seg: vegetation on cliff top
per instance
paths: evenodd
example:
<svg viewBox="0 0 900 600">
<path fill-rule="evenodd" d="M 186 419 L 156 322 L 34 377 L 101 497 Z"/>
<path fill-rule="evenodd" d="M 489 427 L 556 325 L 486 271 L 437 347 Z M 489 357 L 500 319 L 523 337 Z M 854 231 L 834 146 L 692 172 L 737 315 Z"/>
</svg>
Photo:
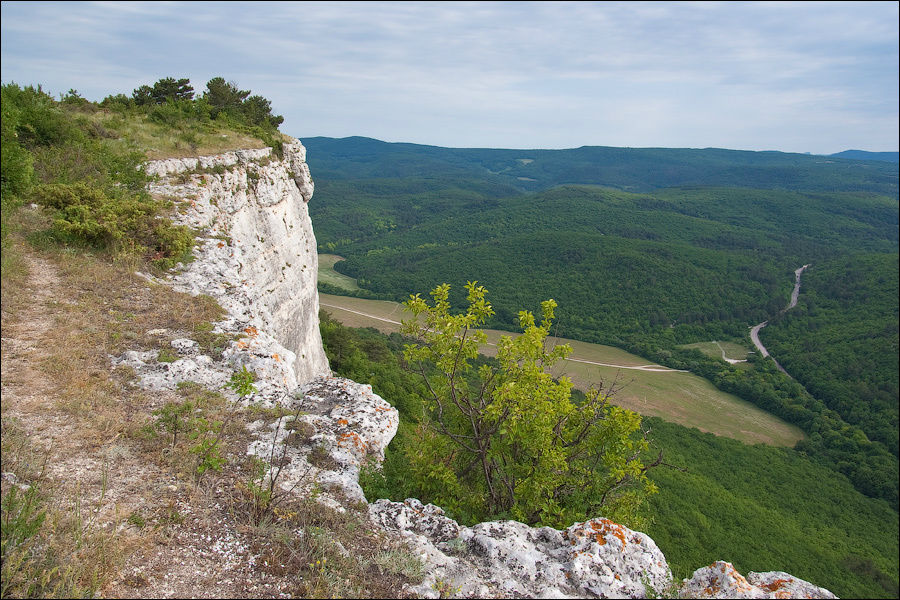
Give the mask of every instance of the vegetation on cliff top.
<svg viewBox="0 0 900 600">
<path fill-rule="evenodd" d="M 168 267 L 192 246 L 192 233 L 166 220 L 169 203 L 149 196 L 141 163 L 147 159 L 274 145 L 281 139 L 267 105 L 232 85 L 213 86 L 208 98 L 190 99 L 187 82 L 167 79 L 150 88 L 149 101 L 140 90 L 93 104 L 71 90 L 58 102 L 38 88 L 7 84 L 2 88 L 2 371 L 2 597 L 114 597 L 161 594 L 160 585 L 189 598 L 205 591 L 224 597 L 279 595 L 293 597 L 387 597 L 421 578 L 421 561 L 369 524 L 365 507 L 349 503 L 341 514 L 316 502 L 314 497 L 290 497 L 260 518 L 255 509 L 258 469 L 247 457 L 247 422 L 281 417 L 271 411 L 233 406 L 217 391 L 186 383 L 176 391 L 147 393 L 136 384 L 134 372 L 127 368 L 111 369 L 110 357 L 131 350 L 155 354 L 161 363 L 176 359 L 171 341 L 191 337 L 212 357 L 229 339 L 212 331 L 223 310 L 208 297 L 193 297 L 150 282 L 134 273 Z M 230 568 L 229 576 L 207 581 L 197 574 Z M 235 91 L 230 100 L 216 100 L 215 91 Z M 215 560 L 227 555 L 229 567 Z"/>
</svg>

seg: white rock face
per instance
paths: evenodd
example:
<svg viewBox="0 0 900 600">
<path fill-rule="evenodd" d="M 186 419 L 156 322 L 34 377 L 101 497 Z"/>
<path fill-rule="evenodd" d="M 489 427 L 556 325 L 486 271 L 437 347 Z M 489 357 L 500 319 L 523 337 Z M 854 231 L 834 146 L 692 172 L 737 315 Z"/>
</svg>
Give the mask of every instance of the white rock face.
<svg viewBox="0 0 900 600">
<path fill-rule="evenodd" d="M 654 591 L 663 591 L 671 585 L 672 577 L 663 554 L 650 537 L 601 518 L 575 524 L 561 531 L 546 527 L 534 528 L 515 521 L 486 522 L 470 527 L 461 526 L 445 516 L 440 508 L 410 498 L 403 503 L 380 500 L 370 506 L 370 517 L 385 528 L 403 534 L 428 564 L 426 580 L 410 591 L 425 597 L 437 597 L 442 584 L 461 597 L 645 597 Z"/>
<path fill-rule="evenodd" d="M 691 579 L 683 581 L 678 597 L 685 598 L 819 598 L 830 599 L 837 597 L 827 590 L 783 572 L 750 573 L 746 579 L 729 563 L 718 560 L 715 564 L 695 570 Z"/>
<path fill-rule="evenodd" d="M 215 156 L 150 162 L 146 167 L 147 172 L 163 178 L 151 186 L 152 193 L 190 202 L 175 221 L 202 230 L 195 260 L 170 279 L 175 288 L 194 294 L 206 294 L 216 299 L 230 314 L 221 326 L 222 331 L 245 332 L 250 339 L 245 345 L 237 344 L 227 352 L 236 366 L 247 365 L 260 375 L 260 371 L 272 372 L 288 390 L 330 373 L 319 333 L 317 281 L 317 248 L 306 204 L 312 196 L 313 185 L 305 159 L 305 148 L 297 140 L 284 144 L 284 160 L 272 159 L 271 149 L 235 151 Z M 225 171 L 190 174 L 192 169 L 221 169 Z M 272 345 L 273 340 L 282 346 L 281 351 Z"/>
<path fill-rule="evenodd" d="M 396 433 L 399 422 L 398 412 L 379 396 L 373 393 L 371 386 L 357 383 L 343 378 L 320 377 L 306 385 L 289 405 L 292 409 L 302 411 L 299 416 L 291 415 L 279 421 L 257 424 L 255 428 L 258 440 L 250 445 L 247 452 L 267 461 L 274 456 L 283 466 L 276 482 L 281 489 L 304 493 L 316 486 L 322 491 L 331 506 L 340 507 L 341 501 L 366 502 L 359 480 L 360 467 L 370 460 L 383 461 L 385 448 Z"/>
<path fill-rule="evenodd" d="M 271 156 L 272 148 L 238 150 L 214 156 L 178 158 L 151 161 L 145 165 L 145 171 L 148 175 L 163 177 L 174 174 L 201 169 L 211 169 L 217 166 L 229 167 L 236 164 L 259 160 Z M 305 162 L 305 150 L 302 158 Z"/>
</svg>

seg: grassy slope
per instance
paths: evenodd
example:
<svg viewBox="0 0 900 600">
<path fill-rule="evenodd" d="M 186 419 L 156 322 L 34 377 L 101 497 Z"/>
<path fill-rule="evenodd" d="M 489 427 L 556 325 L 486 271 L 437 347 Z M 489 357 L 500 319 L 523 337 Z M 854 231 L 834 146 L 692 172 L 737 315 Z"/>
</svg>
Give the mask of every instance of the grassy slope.
<svg viewBox="0 0 900 600">
<path fill-rule="evenodd" d="M 51 211 L 26 206 L 30 198 L 3 194 L 2 341 L 3 597 L 151 597 L 173 593 L 182 597 L 357 596 L 391 596 L 422 569 L 418 559 L 371 527 L 364 507 L 352 506 L 340 514 L 307 498 L 285 498 L 280 514 L 259 521 L 251 485 L 257 469 L 247 460 L 248 422 L 278 417 L 269 411 L 231 406 L 218 391 L 183 385 L 178 391 L 150 393 L 140 390 L 130 369 L 111 369 L 110 358 L 127 350 L 160 351 L 159 361 L 173 360 L 172 339 L 193 338 L 210 354 L 227 341 L 212 332 L 212 324 L 223 312 L 211 299 L 178 293 L 134 274 L 154 268 L 136 256 L 56 243 L 47 234 Z M 163 127 L 140 116 L 119 115 L 87 107 L 51 107 L 46 112 L 57 122 L 80 129 L 107 148 L 135 150 L 155 159 L 264 145 L 223 127 L 197 128 L 188 122 Z M 189 429 L 176 438 L 159 428 L 159 408 L 188 402 L 196 407 L 191 416 L 215 424 L 222 471 L 197 472 L 201 455 L 194 451 Z M 52 145 L 34 149 L 38 183 L 52 182 L 59 153 Z M 76 146 L 62 153 L 95 152 L 95 145 Z M 28 493 L 19 491 L 14 482 L 30 486 Z"/>
<path fill-rule="evenodd" d="M 624 387 L 614 400 L 616 404 L 643 414 L 659 416 L 680 424 L 731 437 L 747 442 L 791 446 L 804 437 L 801 431 L 745 401 L 716 389 L 709 381 L 689 373 L 640 371 L 590 364 L 569 360 L 558 365 L 554 372 L 555 376 L 567 375 L 579 389 L 586 390 L 591 386 L 618 380 Z M 350 327 L 373 327 L 387 333 L 400 331 L 398 322 L 405 318 L 402 306 L 391 302 L 320 294 L 320 305 L 340 322 Z M 570 358 L 593 362 L 629 366 L 648 365 L 647 360 L 613 347 L 559 338 L 559 343 L 570 343 L 574 351 Z M 510 333 L 488 329 L 489 341 Z M 486 346 L 483 353 L 491 355 L 492 346 Z"/>
</svg>

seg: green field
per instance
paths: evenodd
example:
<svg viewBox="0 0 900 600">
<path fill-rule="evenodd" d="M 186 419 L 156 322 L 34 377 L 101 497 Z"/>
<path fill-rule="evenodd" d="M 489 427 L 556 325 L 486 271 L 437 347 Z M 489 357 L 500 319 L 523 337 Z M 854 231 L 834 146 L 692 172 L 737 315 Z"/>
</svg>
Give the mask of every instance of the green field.
<svg viewBox="0 0 900 600">
<path fill-rule="evenodd" d="M 319 262 L 318 281 L 322 283 L 326 283 L 346 290 L 353 291 L 360 289 L 355 279 L 342 274 L 335 271 L 333 267 L 338 262 L 345 259 L 341 256 L 330 254 L 319 254 L 318 257 Z"/>
<path fill-rule="evenodd" d="M 713 358 L 722 359 L 724 354 L 725 359 L 741 361 L 746 360 L 750 349 L 743 345 L 734 342 L 724 341 L 711 341 L 680 345 L 679 348 L 692 349 L 696 349 Z"/>
<path fill-rule="evenodd" d="M 682 425 L 733 438 L 748 443 L 762 443 L 778 446 L 791 446 L 804 437 L 800 430 L 745 401 L 717 389 L 707 380 L 690 373 L 671 370 L 651 364 L 645 359 L 616 348 L 572 340 L 553 338 L 557 343 L 569 343 L 574 350 L 569 359 L 554 368 L 554 376 L 567 375 L 579 389 L 585 390 L 602 382 L 609 384 L 616 381 L 623 386 L 615 397 L 615 404 L 648 415 L 657 416 Z M 320 294 L 320 306 L 344 325 L 354 327 L 372 327 L 386 333 L 400 332 L 400 322 L 405 318 L 402 306 L 393 302 Z M 505 331 L 486 330 L 490 344 L 484 348 L 484 354 L 491 355 L 492 343 Z"/>
</svg>

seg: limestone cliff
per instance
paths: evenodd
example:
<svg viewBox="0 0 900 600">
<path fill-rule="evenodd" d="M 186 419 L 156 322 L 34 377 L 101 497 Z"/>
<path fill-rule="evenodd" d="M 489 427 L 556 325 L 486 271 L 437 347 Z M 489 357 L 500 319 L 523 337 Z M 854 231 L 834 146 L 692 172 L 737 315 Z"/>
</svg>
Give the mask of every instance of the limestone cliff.
<svg viewBox="0 0 900 600">
<path fill-rule="evenodd" d="M 219 156 L 158 161 L 146 165 L 147 173 L 163 178 L 150 189 L 155 194 L 169 196 L 189 203 L 189 207 L 178 213 L 177 220 L 203 232 L 195 260 L 171 279 L 175 288 L 195 294 L 208 294 L 224 305 L 237 329 L 256 331 L 258 335 L 274 335 L 286 351 L 257 356 L 252 367 L 260 374 L 279 374 L 288 389 L 329 373 L 319 331 L 316 281 L 318 264 L 316 243 L 306 203 L 312 198 L 313 185 L 305 159 L 305 148 L 297 141 L 284 144 L 284 160 L 274 159 L 270 148 L 230 152 Z M 275 364 L 267 364 L 274 354 Z"/>
<path fill-rule="evenodd" d="M 317 263 L 316 244 L 307 208 L 313 189 L 303 146 L 296 141 L 285 145 L 283 160 L 274 158 L 269 149 L 231 152 L 219 156 L 159 161 L 147 165 L 147 172 L 158 177 L 151 192 L 170 197 L 182 206 L 176 219 L 202 231 L 195 259 L 166 281 L 180 290 L 213 296 L 229 313 L 215 329 L 236 338 L 218 359 L 202 353 L 196 341 L 182 338 L 171 343 L 179 358 L 172 363 L 155 361 L 156 351 L 127 353 L 113 361 L 133 367 L 147 389 L 173 389 L 179 381 L 198 381 L 235 398 L 224 386 L 234 371 L 244 365 L 258 376 L 255 393 L 244 401 L 281 405 L 298 411 L 293 416 L 248 424 L 255 437 L 247 454 L 281 457 L 278 485 L 299 494 L 315 485 L 321 501 L 340 508 L 342 502 L 365 500 L 358 482 L 359 468 L 366 460 L 379 460 L 398 427 L 398 412 L 366 386 L 330 375 L 318 329 Z M 752 573 L 746 578 L 722 561 L 697 570 L 689 581 L 675 583 L 662 553 L 651 538 L 599 517 L 562 530 L 529 527 L 509 520 L 464 527 L 443 515 L 442 509 L 410 498 L 402 503 L 379 500 L 369 506 L 372 524 L 404 539 L 425 563 L 425 579 L 420 585 L 403 591 L 427 597 L 645 597 L 656 594 L 702 597 L 756 598 L 834 597 L 830 592 L 781 572 Z M 305 441 L 288 443 L 289 431 L 302 431 Z"/>
</svg>

